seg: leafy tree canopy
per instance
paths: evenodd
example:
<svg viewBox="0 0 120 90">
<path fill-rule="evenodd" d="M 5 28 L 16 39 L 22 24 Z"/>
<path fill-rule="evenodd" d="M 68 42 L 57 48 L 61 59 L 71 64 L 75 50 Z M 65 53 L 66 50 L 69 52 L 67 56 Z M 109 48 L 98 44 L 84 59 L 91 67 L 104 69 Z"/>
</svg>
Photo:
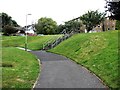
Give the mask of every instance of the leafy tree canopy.
<svg viewBox="0 0 120 90">
<path fill-rule="evenodd" d="M 16 26 L 14 27 L 19 26 L 15 20 L 12 20 L 12 17 L 5 13 L 2 13 L 2 28 L 6 26 L 7 25 L 12 26 Z"/>
<path fill-rule="evenodd" d="M 116 22 L 116 29 L 119 30 L 120 30 L 120 21 L 118 19 Z"/>
<path fill-rule="evenodd" d="M 118 20 L 120 20 L 120 1 L 116 0 L 106 0 L 106 5 L 107 11 L 109 11 L 111 15 L 110 14 L 110 18 Z"/>
<path fill-rule="evenodd" d="M 17 32 L 17 28 L 16 30 L 13 26 L 7 25 L 4 27 L 4 32 L 3 30 L 4 34 L 4 35 L 8 35 L 8 36 L 12 34 Z"/>
<path fill-rule="evenodd" d="M 59 24 L 56 30 L 57 34 L 62 33 L 62 32 L 65 28 L 65 25 L 60 24 L 60 26 Z"/>
<path fill-rule="evenodd" d="M 36 27 L 38 35 L 39 34 L 55 34 L 56 33 L 57 23 L 53 20 L 51 18 L 43 17 L 39 19 L 38 22 L 35 27 Z"/>
<path fill-rule="evenodd" d="M 63 34 L 67 33 L 70 33 L 71 31 L 78 32 L 79 32 L 81 24 L 82 23 L 78 20 L 71 20 L 67 22 L 66 21 L 64 25 L 60 24 L 57 28 L 57 32 L 60 33 L 65 33 Z"/>
<path fill-rule="evenodd" d="M 5 35 L 9 35 L 14 33 L 18 31 L 13 27 L 18 27 L 19 26 L 15 20 L 12 20 L 12 17 L 5 13 L 1 13 L 2 21 L 2 31 L 4 34 Z"/>
<path fill-rule="evenodd" d="M 78 20 L 72 20 L 68 22 L 65 22 L 65 28 L 67 32 L 69 31 L 73 31 L 78 32 L 80 30 L 81 22 Z"/>
<path fill-rule="evenodd" d="M 94 11 L 89 11 L 85 14 L 83 14 L 80 18 L 82 21 L 84 25 L 85 23 L 87 31 L 88 32 L 94 28 L 95 26 L 99 24 L 103 21 L 104 21 L 105 17 L 105 13 L 102 13 L 98 12 L 98 10 Z"/>
</svg>

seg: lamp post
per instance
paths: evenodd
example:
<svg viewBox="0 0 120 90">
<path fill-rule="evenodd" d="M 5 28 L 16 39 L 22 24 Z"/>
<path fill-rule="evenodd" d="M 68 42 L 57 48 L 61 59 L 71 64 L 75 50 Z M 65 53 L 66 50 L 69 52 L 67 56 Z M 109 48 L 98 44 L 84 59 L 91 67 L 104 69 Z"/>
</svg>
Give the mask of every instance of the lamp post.
<svg viewBox="0 0 120 90">
<path fill-rule="evenodd" d="M 32 14 L 26 14 L 26 26 L 25 39 L 25 51 L 27 51 L 27 28 L 28 30 L 27 25 L 27 16 Z"/>
</svg>

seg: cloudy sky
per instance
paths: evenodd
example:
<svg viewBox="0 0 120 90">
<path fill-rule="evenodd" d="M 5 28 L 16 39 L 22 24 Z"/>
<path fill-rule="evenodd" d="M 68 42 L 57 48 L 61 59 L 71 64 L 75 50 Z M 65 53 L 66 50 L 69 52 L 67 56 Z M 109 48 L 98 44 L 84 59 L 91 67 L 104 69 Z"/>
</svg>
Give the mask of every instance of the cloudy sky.
<svg viewBox="0 0 120 90">
<path fill-rule="evenodd" d="M 26 23 L 26 14 L 33 14 L 28 16 L 28 24 L 30 24 L 36 22 L 39 18 L 43 17 L 47 17 L 51 18 L 57 22 L 59 24 L 63 23 L 64 22 L 80 16 L 81 15 L 85 13 L 89 10 L 97 10 L 97 8 L 100 12 L 104 12 L 105 0 L 0 0 L 0 12 L 4 12 L 13 17 L 11 18 L 17 21 L 19 25 L 24 26 Z"/>
</svg>

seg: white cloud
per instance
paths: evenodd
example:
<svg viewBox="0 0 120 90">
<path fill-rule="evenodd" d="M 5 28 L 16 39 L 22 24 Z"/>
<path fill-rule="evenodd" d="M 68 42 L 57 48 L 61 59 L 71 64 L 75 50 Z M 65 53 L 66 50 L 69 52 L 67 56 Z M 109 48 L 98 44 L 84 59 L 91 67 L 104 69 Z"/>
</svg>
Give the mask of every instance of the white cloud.
<svg viewBox="0 0 120 90">
<path fill-rule="evenodd" d="M 42 17 L 49 17 L 56 21 L 57 21 L 58 24 L 63 23 L 61 22 L 67 21 L 71 19 L 75 18 L 83 14 L 89 10 L 96 10 L 98 9 L 103 12 L 104 11 L 105 1 L 106 0 L 0 0 L 0 12 L 4 12 L 13 17 L 13 19 L 15 19 L 18 23 L 19 24 L 23 26 L 25 25 L 25 16 L 27 13 L 31 13 L 33 15 L 28 17 L 28 24 L 31 24 L 32 21 L 35 21 Z"/>
</svg>

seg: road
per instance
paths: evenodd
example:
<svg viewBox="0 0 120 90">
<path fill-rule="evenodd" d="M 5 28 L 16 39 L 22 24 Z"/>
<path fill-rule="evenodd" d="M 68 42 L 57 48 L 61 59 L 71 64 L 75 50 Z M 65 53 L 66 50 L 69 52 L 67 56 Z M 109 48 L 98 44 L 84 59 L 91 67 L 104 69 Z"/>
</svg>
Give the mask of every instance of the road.
<svg viewBox="0 0 120 90">
<path fill-rule="evenodd" d="M 69 59 L 63 56 L 51 53 L 44 51 L 31 51 L 31 53 L 35 54 L 41 61 L 42 65 L 41 66 L 41 73 L 38 80 L 36 86 L 35 84 L 35 88 L 106 88 L 106 86 L 102 84 L 102 82 L 94 75 L 84 68 L 82 66 L 78 65 Z"/>
</svg>

